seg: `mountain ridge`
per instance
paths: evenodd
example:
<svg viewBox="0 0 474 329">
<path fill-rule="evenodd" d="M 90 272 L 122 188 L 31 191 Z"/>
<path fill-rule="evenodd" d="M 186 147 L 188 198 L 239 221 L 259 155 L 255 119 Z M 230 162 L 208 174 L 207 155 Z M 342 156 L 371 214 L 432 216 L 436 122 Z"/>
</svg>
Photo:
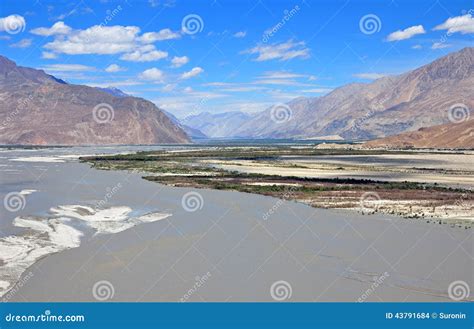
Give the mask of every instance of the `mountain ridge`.
<svg viewBox="0 0 474 329">
<path fill-rule="evenodd" d="M 188 143 L 189 139 L 185 132 L 177 126 L 159 109 L 152 102 L 136 97 L 118 97 L 97 88 L 81 85 L 69 84 L 40 70 L 20 66 L 5 57 L 0 56 L 0 131 L 0 144 L 63 145 L 134 144 Z"/>
<path fill-rule="evenodd" d="M 236 130 L 242 123 L 250 119 L 253 116 L 244 112 L 234 111 L 217 113 L 204 112 L 188 116 L 180 121 L 185 125 L 196 129 L 208 136 L 212 138 L 216 138 L 227 137 L 227 132 Z"/>
<path fill-rule="evenodd" d="M 450 148 L 461 149 L 470 149 L 474 148 L 474 118 L 461 123 L 451 123 L 433 126 L 425 128 L 421 128 L 416 131 L 412 131 L 371 141 L 364 143 L 364 147 L 375 148 L 441 148 L 446 149 Z"/>
<path fill-rule="evenodd" d="M 474 75 L 474 47 L 467 47 L 459 51 L 450 53 L 416 69 L 398 75 L 382 77 L 369 83 L 351 83 L 335 89 L 326 95 L 314 98 L 302 97 L 294 99 L 287 103 L 273 106 L 241 122 L 225 132 L 221 130 L 220 137 L 261 138 L 286 138 L 303 139 L 321 136 L 341 136 L 347 140 L 367 140 L 381 138 L 409 131 L 415 131 L 421 128 L 449 123 L 448 113 L 451 106 L 457 103 L 464 103 L 469 109 L 474 107 L 473 95 Z M 280 111 L 289 118 L 286 120 L 275 120 L 275 112 Z M 211 124 L 226 126 L 218 121 L 216 116 Z M 189 120 L 188 125 L 195 128 L 195 123 Z M 202 120 L 200 127 L 206 126 L 206 121 Z"/>
<path fill-rule="evenodd" d="M 472 93 L 472 85 L 474 85 L 474 48 L 465 48 L 460 51 L 449 54 L 419 68 L 400 75 L 381 78 L 368 84 L 355 83 L 343 86 L 322 97 L 291 101 L 287 104 L 291 110 L 291 118 L 282 124 L 271 120 L 271 108 L 266 110 L 254 119 L 242 125 L 235 133 L 240 136 L 271 138 L 272 136 L 297 138 L 322 135 L 339 135 L 347 139 L 368 139 L 377 138 L 448 122 L 447 111 L 452 104 L 465 102 L 468 107 L 473 108 Z M 267 123 L 262 128 L 262 122 Z"/>
<path fill-rule="evenodd" d="M 174 124 L 182 128 L 187 134 L 187 135 L 193 139 L 205 139 L 209 137 L 206 135 L 198 129 L 197 128 L 193 128 L 185 124 L 180 120 L 173 114 L 168 111 L 164 110 L 163 111 L 171 120 Z"/>
</svg>

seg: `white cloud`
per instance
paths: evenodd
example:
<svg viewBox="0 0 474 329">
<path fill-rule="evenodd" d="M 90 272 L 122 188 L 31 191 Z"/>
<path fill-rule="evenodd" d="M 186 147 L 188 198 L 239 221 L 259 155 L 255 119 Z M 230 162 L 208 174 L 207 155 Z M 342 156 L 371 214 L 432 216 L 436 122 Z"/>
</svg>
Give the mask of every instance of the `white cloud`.
<svg viewBox="0 0 474 329">
<path fill-rule="evenodd" d="M 294 42 L 291 40 L 288 41 L 283 43 L 268 45 L 263 45 L 261 44 L 253 48 L 244 51 L 241 53 L 255 54 L 259 54 L 255 60 L 256 61 L 264 61 L 278 59 L 276 60 L 284 61 L 299 57 L 302 58 L 309 58 L 309 48 L 306 47 L 304 42 Z"/>
<path fill-rule="evenodd" d="M 166 52 L 154 49 L 154 46 L 152 46 L 152 49 L 145 47 L 141 48 L 130 53 L 125 54 L 120 57 L 120 59 L 129 61 L 140 62 L 145 62 L 156 61 L 167 57 L 168 53 Z"/>
<path fill-rule="evenodd" d="M 169 84 L 165 85 L 162 89 L 163 92 L 170 92 L 174 90 L 177 86 L 177 84 Z"/>
<path fill-rule="evenodd" d="M 298 82 L 294 80 L 290 79 L 258 79 L 253 82 L 255 84 L 278 85 L 304 85 L 306 84 L 301 84 Z"/>
<path fill-rule="evenodd" d="M 252 92 L 264 90 L 266 89 L 265 87 L 253 86 L 237 86 L 233 87 L 227 87 L 221 88 L 218 90 L 229 92 Z"/>
<path fill-rule="evenodd" d="M 235 84 L 227 82 L 208 82 L 210 83 L 206 83 L 202 85 L 207 86 L 220 87 L 227 86 L 231 86 L 235 85 Z"/>
<path fill-rule="evenodd" d="M 434 42 L 431 47 L 431 49 L 442 49 L 447 48 L 452 46 L 453 45 L 442 42 Z"/>
<path fill-rule="evenodd" d="M 418 44 L 411 47 L 413 49 L 418 49 L 416 50 L 421 49 L 422 49 L 422 46 Z"/>
<path fill-rule="evenodd" d="M 208 110 L 213 107 L 214 101 L 225 99 L 228 95 L 220 93 L 211 92 L 191 91 L 187 89 L 188 92 L 184 92 L 180 90 L 175 91 L 172 96 L 164 97 L 154 100 L 152 100 L 157 106 L 178 115 L 180 117 L 185 117 L 189 115 L 196 114 L 204 110 Z M 219 108 L 223 108 L 220 105 Z"/>
<path fill-rule="evenodd" d="M 311 87 L 315 86 L 306 82 L 307 81 L 317 80 L 315 76 L 305 74 L 295 73 L 288 71 L 267 71 L 256 77 L 254 81 L 241 83 L 219 82 L 213 82 L 205 83 L 204 86 L 219 87 L 223 90 L 230 91 L 251 91 L 262 90 L 270 88 L 273 88 L 273 85 L 291 86 L 300 86 Z M 304 83 L 296 79 L 303 79 Z M 267 87 L 264 85 L 272 85 L 272 87 Z"/>
<path fill-rule="evenodd" d="M 462 16 L 452 17 L 448 19 L 442 24 L 435 27 L 434 30 L 446 30 L 450 33 L 454 33 L 458 32 L 462 34 L 467 34 L 474 33 L 474 18 L 471 14 L 467 14 Z"/>
<path fill-rule="evenodd" d="M 84 54 L 95 54 L 104 55 L 121 54 L 120 59 L 129 61 L 140 62 L 147 62 L 159 60 L 168 57 L 168 52 L 157 50 L 152 43 L 156 41 L 175 38 L 176 34 L 169 29 L 164 29 L 159 32 L 150 32 L 140 35 L 140 28 L 136 26 L 106 26 L 96 25 L 83 30 L 72 30 L 66 35 L 57 36 L 54 41 L 48 43 L 43 47 L 54 53 L 63 53 L 71 55 Z M 40 33 L 53 33 L 49 31 L 40 31 Z M 50 30 L 54 28 L 59 23 L 56 23 Z"/>
<path fill-rule="evenodd" d="M 267 89 L 266 87 L 262 86 L 257 86 L 245 83 L 240 83 L 220 82 L 212 82 L 208 83 L 204 83 L 203 86 L 210 87 L 218 87 L 219 91 L 236 92 L 247 92 L 263 90 Z"/>
<path fill-rule="evenodd" d="M 26 21 L 23 16 L 17 15 L 11 15 L 6 17 L 0 18 L 0 32 L 3 31 L 14 34 L 24 31 L 24 30 L 26 26 Z"/>
<path fill-rule="evenodd" d="M 283 79 L 300 78 L 307 77 L 306 75 L 294 73 L 286 71 L 268 71 L 266 72 L 265 72 L 260 76 L 257 78 L 272 79 Z"/>
<path fill-rule="evenodd" d="M 94 71 L 95 69 L 94 67 L 78 64 L 53 64 L 43 67 L 42 69 L 48 72 L 77 72 Z"/>
<path fill-rule="evenodd" d="M 68 17 L 71 16 L 75 15 L 92 14 L 95 12 L 89 7 L 82 1 L 80 1 L 72 10 L 63 13 L 54 18 L 56 20 L 63 20 Z M 54 9 L 54 7 L 49 5 L 48 10 L 50 8 Z"/>
<path fill-rule="evenodd" d="M 245 31 L 238 31 L 240 32 L 236 32 L 233 36 L 236 38 L 244 38 L 246 36 L 247 32 Z"/>
<path fill-rule="evenodd" d="M 181 79 L 188 79 L 196 76 L 200 74 L 205 71 L 200 67 L 194 67 L 193 69 L 189 71 L 184 73 L 181 75 Z"/>
<path fill-rule="evenodd" d="M 18 42 L 10 45 L 10 47 L 17 48 L 28 48 L 32 43 L 32 39 L 23 39 Z"/>
<path fill-rule="evenodd" d="M 72 30 L 72 29 L 61 21 L 57 21 L 51 28 L 42 27 L 31 30 L 30 33 L 37 35 L 44 36 L 62 35 L 69 34 Z"/>
<path fill-rule="evenodd" d="M 140 78 L 146 80 L 158 82 L 162 82 L 164 78 L 164 73 L 160 70 L 156 68 L 152 68 L 144 71 L 139 75 Z"/>
<path fill-rule="evenodd" d="M 405 29 L 403 30 L 399 30 L 388 35 L 387 40 L 388 41 L 397 41 L 409 39 L 416 35 L 423 34 L 427 33 L 422 25 L 417 25 Z"/>
<path fill-rule="evenodd" d="M 221 93 L 213 92 L 194 91 L 191 87 L 191 90 L 188 89 L 188 93 L 194 97 L 200 98 L 201 100 L 204 99 L 216 99 L 221 98 L 229 96 Z"/>
<path fill-rule="evenodd" d="M 212 82 L 203 84 L 203 86 L 212 87 L 218 87 L 220 91 L 237 92 L 269 91 L 277 87 L 274 86 L 295 86 L 313 88 L 317 86 L 306 81 L 317 79 L 314 76 L 305 74 L 295 73 L 288 71 L 267 71 L 256 77 L 255 80 L 248 82 L 233 83 L 227 82 Z"/>
<path fill-rule="evenodd" d="M 45 45 L 45 48 L 58 53 L 63 53 L 71 55 L 82 54 L 114 54 L 133 51 L 137 48 L 137 40 L 140 29 L 135 26 L 102 26 L 96 25 L 84 30 L 75 31 L 67 36 L 67 38 L 59 38 Z"/>
<path fill-rule="evenodd" d="M 317 77 L 313 75 L 295 73 L 288 71 L 267 71 L 262 74 L 255 79 L 252 84 L 277 85 L 298 86 L 306 86 L 310 87 L 315 86 L 306 82 L 313 81 L 317 80 Z M 299 79 L 303 79 L 305 82 L 303 82 Z"/>
<path fill-rule="evenodd" d="M 57 53 L 63 53 L 72 55 L 81 54 L 123 54 L 120 59 L 129 61 L 142 62 L 147 62 L 162 59 L 168 56 L 168 52 L 157 50 L 152 44 L 143 45 L 139 35 L 140 29 L 135 26 L 102 26 L 96 25 L 84 30 L 73 31 L 65 38 L 58 38 L 51 42 L 45 45 L 45 48 Z"/>
<path fill-rule="evenodd" d="M 85 83 L 89 86 L 94 87 L 108 88 L 106 87 L 121 87 L 134 86 L 143 84 L 142 82 L 127 80 L 123 80 L 125 81 L 114 81 L 98 83 Z"/>
<path fill-rule="evenodd" d="M 106 72 L 113 73 L 123 71 L 127 70 L 126 69 L 116 64 L 112 64 L 108 66 L 105 70 Z"/>
<path fill-rule="evenodd" d="M 145 33 L 140 37 L 140 41 L 144 43 L 153 43 L 157 41 L 169 40 L 173 39 L 177 39 L 181 37 L 181 34 L 174 32 L 167 28 L 163 29 L 158 32 L 149 32 Z"/>
<path fill-rule="evenodd" d="M 57 57 L 57 55 L 53 53 L 47 52 L 42 52 L 42 58 L 45 59 L 56 59 Z"/>
<path fill-rule="evenodd" d="M 294 79 L 284 78 L 266 78 L 258 77 L 257 79 L 252 82 L 251 83 L 251 84 L 258 85 L 272 85 L 293 86 L 301 86 L 310 87 L 314 86 L 313 84 L 305 83 L 306 82 L 301 82 Z"/>
<path fill-rule="evenodd" d="M 381 73 L 357 73 L 359 74 L 354 74 L 353 76 L 361 79 L 374 80 L 387 76 L 387 74 Z"/>
<path fill-rule="evenodd" d="M 179 57 L 175 56 L 171 61 L 172 65 L 172 67 L 177 68 L 182 66 L 188 63 L 189 62 L 189 58 L 186 56 Z"/>
</svg>

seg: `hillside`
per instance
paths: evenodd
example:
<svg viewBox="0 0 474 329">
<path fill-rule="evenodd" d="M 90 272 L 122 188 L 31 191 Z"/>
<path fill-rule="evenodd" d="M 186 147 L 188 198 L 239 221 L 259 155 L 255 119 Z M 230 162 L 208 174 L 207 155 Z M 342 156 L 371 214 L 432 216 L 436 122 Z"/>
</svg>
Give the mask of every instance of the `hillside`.
<svg viewBox="0 0 474 329">
<path fill-rule="evenodd" d="M 118 96 L 92 87 L 68 84 L 40 70 L 18 66 L 7 58 L 0 56 L 0 144 L 62 145 L 103 144 L 146 144 L 169 143 L 188 143 L 189 139 L 185 132 L 171 121 L 165 114 L 152 103 L 141 98 Z"/>
<path fill-rule="evenodd" d="M 197 121 L 189 120 L 188 125 L 198 128 L 212 137 L 206 130 L 215 130 L 218 126 L 219 136 L 226 137 L 271 138 L 313 138 L 337 135 L 347 139 L 374 139 L 402 133 L 408 131 L 415 131 L 421 128 L 443 124 L 449 121 L 448 111 L 453 104 L 462 103 L 469 108 L 474 108 L 474 100 L 472 96 L 474 92 L 474 48 L 470 47 L 447 55 L 419 68 L 400 75 L 384 77 L 369 83 L 355 83 L 346 85 L 336 89 L 324 96 L 316 98 L 299 97 L 276 109 L 276 111 L 283 111 L 284 120 L 275 120 L 275 108 L 270 108 L 253 116 L 237 121 L 230 126 L 224 112 L 219 118 L 201 115 Z"/>
<path fill-rule="evenodd" d="M 465 122 L 459 123 L 452 123 L 434 126 L 427 128 L 421 128 L 416 131 L 403 133 L 398 135 L 388 137 L 381 139 L 371 141 L 364 144 L 364 146 L 371 147 L 398 148 L 445 148 L 468 149 L 474 149 L 474 118 Z"/>
</svg>

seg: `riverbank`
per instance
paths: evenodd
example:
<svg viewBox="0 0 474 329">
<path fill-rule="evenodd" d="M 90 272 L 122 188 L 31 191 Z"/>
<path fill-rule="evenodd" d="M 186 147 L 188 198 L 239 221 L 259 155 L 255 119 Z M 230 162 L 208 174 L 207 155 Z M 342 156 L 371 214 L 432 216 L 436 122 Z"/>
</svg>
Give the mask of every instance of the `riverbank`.
<svg viewBox="0 0 474 329">
<path fill-rule="evenodd" d="M 90 163 L 96 169 L 133 171 L 143 173 L 145 179 L 170 186 L 217 189 L 259 194 L 297 201 L 318 208 L 350 209 L 365 214 L 381 213 L 410 218 L 417 218 L 433 223 L 470 228 L 474 219 L 474 194 L 471 189 L 474 184 L 474 174 L 465 163 L 471 161 L 472 154 L 437 152 L 424 153 L 405 151 L 360 150 L 335 149 L 329 150 L 301 146 L 276 148 L 272 147 L 227 147 L 166 152 L 141 152 L 137 154 L 85 157 L 80 160 Z M 436 161 L 450 157 L 454 159 L 463 158 L 462 162 L 448 165 Z M 420 160 L 431 157 L 430 163 Z"/>
</svg>

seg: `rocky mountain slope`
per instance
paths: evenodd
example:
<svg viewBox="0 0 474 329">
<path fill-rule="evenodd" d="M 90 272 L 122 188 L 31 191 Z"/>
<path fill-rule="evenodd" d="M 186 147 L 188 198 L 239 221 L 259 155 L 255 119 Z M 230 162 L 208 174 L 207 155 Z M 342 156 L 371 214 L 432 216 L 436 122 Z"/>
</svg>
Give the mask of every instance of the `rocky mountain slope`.
<svg viewBox="0 0 474 329">
<path fill-rule="evenodd" d="M 207 136 L 197 129 L 187 126 L 181 123 L 179 119 L 171 113 L 165 110 L 161 109 L 161 110 L 172 122 L 174 124 L 178 126 L 185 131 L 188 136 L 192 139 L 204 139 L 208 138 Z M 117 88 L 113 87 L 109 87 L 103 88 L 95 87 L 112 95 L 119 97 L 129 97 L 130 95 Z"/>
<path fill-rule="evenodd" d="M 207 139 L 208 137 L 198 129 L 196 128 L 191 127 L 182 123 L 176 116 L 171 113 L 167 111 L 163 110 L 164 113 L 170 118 L 173 123 L 180 127 L 186 132 L 188 136 L 194 140 L 203 139 Z"/>
<path fill-rule="evenodd" d="M 449 110 L 454 104 L 463 103 L 470 109 L 474 108 L 474 48 L 470 47 L 450 54 L 422 67 L 401 75 L 385 77 L 368 84 L 356 83 L 343 86 L 322 97 L 316 98 L 298 98 L 288 103 L 270 108 L 244 121 L 240 121 L 231 129 L 221 129 L 218 135 L 225 136 L 263 138 L 314 138 L 338 135 L 346 139 L 373 139 L 397 134 L 407 131 L 415 131 L 421 128 L 447 123 L 449 119 Z M 207 117 L 202 117 L 200 126 L 205 133 Z M 227 127 L 226 123 L 219 123 L 213 120 L 211 126 Z M 192 126 L 192 122 L 187 123 Z"/>
<path fill-rule="evenodd" d="M 426 128 L 421 128 L 416 131 L 404 133 L 397 135 L 375 140 L 365 143 L 364 146 L 369 147 L 398 148 L 445 148 L 468 149 L 474 149 L 474 119 L 469 120 L 464 122 L 439 125 Z"/>
<path fill-rule="evenodd" d="M 152 103 L 141 98 L 116 96 L 92 87 L 68 84 L 42 71 L 18 66 L 7 58 L 0 56 L 0 144 L 67 145 L 92 144 L 146 144 L 169 143 L 188 143 L 189 139 L 185 132 L 171 121 L 165 114 Z"/>
</svg>

